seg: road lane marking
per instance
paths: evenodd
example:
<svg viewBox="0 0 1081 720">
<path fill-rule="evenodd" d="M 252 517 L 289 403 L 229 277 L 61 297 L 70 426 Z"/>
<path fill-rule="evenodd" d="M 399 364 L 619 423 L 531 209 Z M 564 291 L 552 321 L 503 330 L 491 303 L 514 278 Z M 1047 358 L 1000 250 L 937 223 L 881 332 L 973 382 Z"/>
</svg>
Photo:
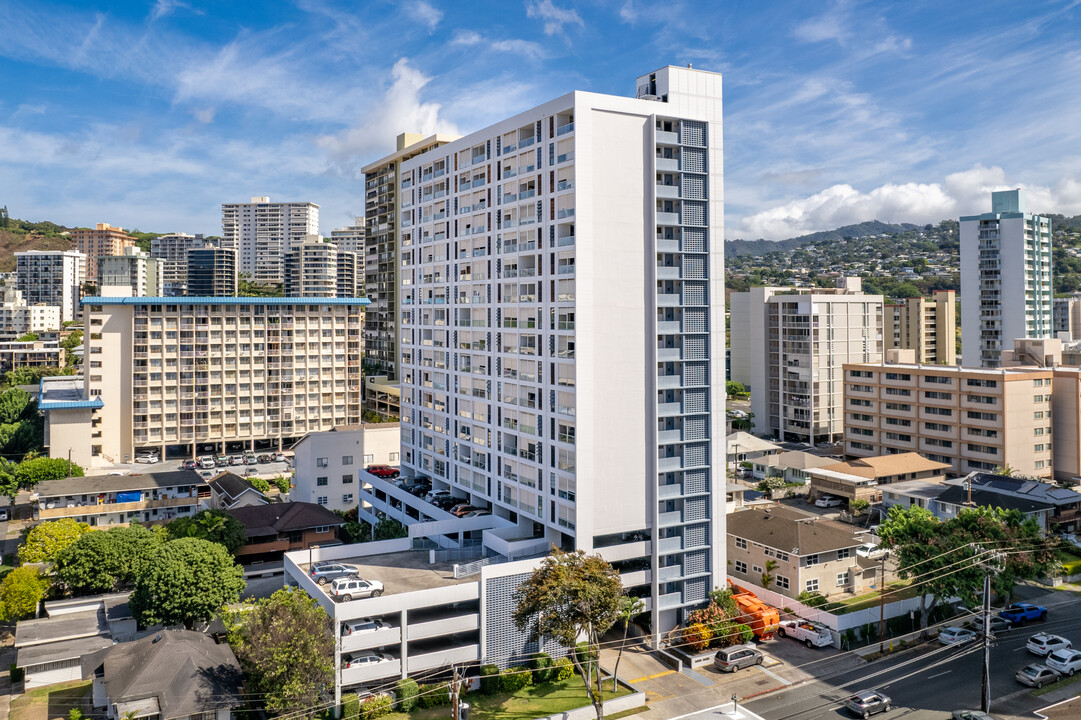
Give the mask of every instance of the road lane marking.
<svg viewBox="0 0 1081 720">
<path fill-rule="evenodd" d="M 949 670 L 948 670 L 934 675 L 929 676 L 925 679 L 931 679 L 942 676 L 948 674 L 953 671 Z"/>
<path fill-rule="evenodd" d="M 631 684 L 634 684 L 645 681 L 654 679 L 675 673 L 675 670 L 669 669 L 669 670 L 638 678 L 633 680 L 627 681 Z"/>
</svg>

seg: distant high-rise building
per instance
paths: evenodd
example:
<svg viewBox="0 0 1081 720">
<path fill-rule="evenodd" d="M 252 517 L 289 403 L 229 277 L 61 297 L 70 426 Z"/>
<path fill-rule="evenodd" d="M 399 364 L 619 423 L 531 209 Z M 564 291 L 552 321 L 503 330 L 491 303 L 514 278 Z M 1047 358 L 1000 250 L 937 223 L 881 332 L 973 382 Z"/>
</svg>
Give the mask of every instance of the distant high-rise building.
<svg viewBox="0 0 1081 720">
<path fill-rule="evenodd" d="M 153 257 L 136 247 L 127 247 L 121 256 L 102 256 L 98 258 L 98 270 L 97 283 L 100 295 L 109 296 L 108 291 L 102 291 L 106 287 L 119 287 L 130 288 L 131 297 L 163 296 L 165 260 Z"/>
<path fill-rule="evenodd" d="M 337 253 L 337 297 L 362 297 L 364 293 L 362 265 L 361 255 L 339 249 Z"/>
<path fill-rule="evenodd" d="M 822 289 L 803 291 L 787 288 L 757 287 L 730 296 L 730 335 L 732 379 L 750 387 L 755 432 L 770 433 L 783 440 L 812 443 L 842 441 L 844 428 L 844 377 L 842 367 L 845 363 L 877 363 L 883 360 L 883 296 L 862 294 L 859 278 L 847 278 L 835 292 Z"/>
<path fill-rule="evenodd" d="M 393 382 L 399 378 L 401 315 L 398 294 L 401 283 L 399 220 L 401 182 L 399 170 L 402 162 L 457 139 L 455 135 L 436 134 L 425 139 L 422 134 L 404 133 L 397 137 L 397 148 L 395 152 L 364 167 L 365 179 L 365 224 L 364 279 L 367 296 L 371 303 L 365 311 L 365 360 L 373 366 L 373 371 Z M 445 224 L 453 215 L 443 202 L 443 210 L 435 214 Z M 448 195 L 446 184 L 450 177 L 448 168 L 444 167 L 437 172 L 447 176 L 440 197 Z M 445 227 L 439 239 L 446 239 Z"/>
<path fill-rule="evenodd" d="M 84 228 L 76 228 L 69 233 L 75 248 L 87 257 L 86 271 L 86 278 L 95 280 L 98 276 L 97 259 L 102 256 L 116 256 L 123 255 L 125 248 L 137 246 L 134 238 L 126 234 L 122 228 L 113 226 L 108 223 L 98 223 L 94 229 Z"/>
<path fill-rule="evenodd" d="M 1067 333 L 1069 340 L 1081 340 L 1081 293 L 1074 293 L 1071 297 L 1053 298 L 1053 331 L 1055 336 L 1059 337 L 1061 333 Z"/>
<path fill-rule="evenodd" d="M 189 249 L 206 247 L 207 243 L 203 235 L 194 235 L 183 233 L 170 233 L 156 237 L 151 240 L 151 256 L 165 260 L 164 273 L 164 296 L 181 296 L 186 294 L 187 270 L 187 253 Z"/>
<path fill-rule="evenodd" d="M 1052 249 L 1051 222 L 1047 217 L 1026 212 L 1022 190 L 992 192 L 992 212 L 960 218 L 960 244 L 962 323 L 962 363 L 967 366 L 999 367 L 1002 351 L 1011 347 L 1015 339 L 1053 337 Z"/>
<path fill-rule="evenodd" d="M 61 309 L 58 305 L 30 304 L 25 300 L 21 291 L 10 285 L 5 285 L 0 292 L 0 339 L 13 340 L 31 332 L 55 331 L 61 329 Z"/>
<path fill-rule="evenodd" d="M 905 298 L 901 304 L 884 305 L 884 349 L 912 349 L 916 351 L 916 362 L 922 364 L 940 364 L 953 365 L 956 361 L 956 296 L 953 290 L 934 291 L 932 298 L 921 297 Z"/>
<path fill-rule="evenodd" d="M 15 253 L 17 264 L 16 283 L 27 303 L 60 306 L 62 321 L 73 321 L 80 317 L 79 309 L 80 289 L 86 278 L 87 257 L 84 253 L 76 251 L 28 251 Z"/>
<path fill-rule="evenodd" d="M 284 259 L 284 296 L 289 297 L 336 297 L 338 280 L 337 249 L 335 245 L 325 242 L 320 235 L 308 235 L 300 242 L 293 245 L 286 253 Z"/>
<path fill-rule="evenodd" d="M 238 272 L 248 275 L 253 283 L 271 285 L 283 283 L 283 265 L 284 255 L 292 245 L 301 242 L 305 236 L 319 234 L 319 206 L 309 202 L 271 202 L 269 197 L 252 197 L 251 203 L 230 203 L 222 205 L 222 234 L 221 247 L 236 250 Z"/>
<path fill-rule="evenodd" d="M 351 252 L 362 256 L 365 251 L 365 240 L 367 233 L 363 217 L 356 217 L 354 225 L 332 230 L 330 240 L 337 246 L 339 251 Z"/>
<path fill-rule="evenodd" d="M 213 297 L 236 296 L 238 291 L 238 276 L 236 268 L 236 250 L 211 246 L 187 250 L 187 295 L 194 297 Z"/>
</svg>

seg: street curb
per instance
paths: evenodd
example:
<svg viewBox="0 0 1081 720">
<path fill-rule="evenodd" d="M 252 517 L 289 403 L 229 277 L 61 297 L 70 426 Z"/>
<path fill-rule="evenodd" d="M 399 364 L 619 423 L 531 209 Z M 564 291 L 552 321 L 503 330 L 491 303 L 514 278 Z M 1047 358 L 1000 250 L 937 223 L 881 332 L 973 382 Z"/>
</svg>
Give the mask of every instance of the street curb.
<svg viewBox="0 0 1081 720">
<path fill-rule="evenodd" d="M 804 680 L 799 682 L 785 685 L 780 685 L 773 688 L 756 692 L 750 695 L 747 695 L 740 698 L 740 702 L 745 702 L 764 695 L 782 690 L 792 689 L 808 681 Z"/>
</svg>

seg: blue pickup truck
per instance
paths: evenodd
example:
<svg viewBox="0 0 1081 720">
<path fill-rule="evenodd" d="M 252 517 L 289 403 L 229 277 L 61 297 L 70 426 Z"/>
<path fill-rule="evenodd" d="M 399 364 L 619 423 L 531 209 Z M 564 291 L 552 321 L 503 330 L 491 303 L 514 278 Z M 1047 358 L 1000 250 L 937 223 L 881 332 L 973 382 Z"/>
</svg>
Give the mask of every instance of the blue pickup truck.
<svg viewBox="0 0 1081 720">
<path fill-rule="evenodd" d="M 999 613 L 1000 617 L 1018 625 L 1023 625 L 1029 620 L 1045 620 L 1047 615 L 1047 610 L 1044 606 L 1039 606 L 1028 603 L 1015 603 L 1006 608 Z"/>
</svg>

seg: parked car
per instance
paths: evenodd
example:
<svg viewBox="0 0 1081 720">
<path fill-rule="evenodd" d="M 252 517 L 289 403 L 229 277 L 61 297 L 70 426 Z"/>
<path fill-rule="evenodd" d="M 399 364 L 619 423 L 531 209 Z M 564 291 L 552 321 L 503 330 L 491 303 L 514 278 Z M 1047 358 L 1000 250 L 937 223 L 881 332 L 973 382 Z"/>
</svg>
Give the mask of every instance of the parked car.
<svg viewBox="0 0 1081 720">
<path fill-rule="evenodd" d="M 214 459 L 218 467 L 228 467 L 230 464 L 230 459 L 228 455 L 223 454 L 219 455 L 216 455 Z"/>
<path fill-rule="evenodd" d="M 388 465 L 380 465 L 369 465 L 365 468 L 367 472 L 378 477 L 386 479 L 390 479 L 398 477 L 400 474 L 400 470 Z"/>
<path fill-rule="evenodd" d="M 181 464 L 180 469 L 189 470 L 194 470 L 198 468 L 198 463 L 194 460 L 186 460 Z"/>
<path fill-rule="evenodd" d="M 235 466 L 243 465 L 245 462 L 244 455 L 239 454 L 231 456 L 230 461 L 230 465 Z"/>
<path fill-rule="evenodd" d="M 257 456 L 257 462 L 261 464 L 265 464 L 273 462 L 274 460 L 272 455 L 265 454 L 261 454 Z"/>
<path fill-rule="evenodd" d="M 803 642 L 808 647 L 822 647 L 833 644 L 831 631 L 825 626 L 804 619 L 782 620 L 777 629 L 777 634 L 781 637 L 788 637 Z"/>
<path fill-rule="evenodd" d="M 432 489 L 430 481 L 414 481 L 412 482 L 408 482 L 402 485 L 400 488 L 418 497 L 422 497 Z"/>
<path fill-rule="evenodd" d="M 249 476 L 256 475 L 259 471 L 257 467 L 253 466 L 245 469 L 245 475 Z"/>
<path fill-rule="evenodd" d="M 1071 677 L 1081 669 L 1081 651 L 1070 649 L 1061 649 L 1048 654 L 1045 664 L 1052 669 L 1060 673 Z"/>
<path fill-rule="evenodd" d="M 3 522 L 9 520 L 9 510 L 6 508 L 0 508 L 0 522 Z"/>
<path fill-rule="evenodd" d="M 883 557 L 887 554 L 887 549 L 874 543 L 865 543 L 857 548 L 857 555 L 869 559 L 879 559 Z"/>
<path fill-rule="evenodd" d="M 866 719 L 873 714 L 889 711 L 892 707 L 892 702 L 889 697 L 877 690 L 862 690 L 849 697 L 845 703 L 845 707 L 851 712 Z"/>
<path fill-rule="evenodd" d="M 843 499 L 828 495 L 822 495 L 814 502 L 815 506 L 825 508 L 842 506 L 844 503 Z"/>
<path fill-rule="evenodd" d="M 329 561 L 323 561 L 312 564 L 309 570 L 309 574 L 318 584 L 323 585 L 335 579 L 346 577 L 356 577 L 358 570 L 355 566 L 346 564 Z"/>
<path fill-rule="evenodd" d="M 1023 625 L 1029 620 L 1045 620 L 1047 615 L 1047 608 L 1028 603 L 1014 603 L 1000 612 L 999 616 L 1016 624 Z"/>
<path fill-rule="evenodd" d="M 1034 663 L 1028 665 L 1016 672 L 1015 678 L 1020 682 L 1031 687 L 1042 688 L 1043 685 L 1057 681 L 1060 677 L 1060 673 L 1042 664 Z"/>
<path fill-rule="evenodd" d="M 343 655 L 342 660 L 342 667 L 346 669 L 354 667 L 360 667 L 383 663 L 393 662 L 395 659 L 383 653 L 371 651 L 366 651 L 362 652 Z"/>
<path fill-rule="evenodd" d="M 383 621 L 365 617 L 363 618 L 358 618 L 342 623 L 341 634 L 346 635 L 375 631 L 390 628 L 391 625 Z"/>
<path fill-rule="evenodd" d="M 384 587 L 381 582 L 374 580 L 366 580 L 354 577 L 340 577 L 332 582 L 328 595 L 340 601 L 347 602 L 355 599 L 371 597 L 378 597 L 384 593 Z"/>
<path fill-rule="evenodd" d="M 284 454 L 279 452 L 273 455 L 273 462 L 286 462 L 287 458 Z"/>
<path fill-rule="evenodd" d="M 135 459 L 135 463 L 150 464 L 155 464 L 161 461 L 158 453 L 146 453 L 138 455 Z"/>
<path fill-rule="evenodd" d="M 742 668 L 762 664 L 764 658 L 763 654 L 752 645 L 742 644 L 728 647 L 718 651 L 714 657 L 714 666 L 724 672 L 735 672 Z"/>
<path fill-rule="evenodd" d="M 940 643 L 944 645 L 955 645 L 964 644 L 975 640 L 979 637 L 977 633 L 972 630 L 956 627 L 948 627 L 940 631 L 938 638 Z"/>
<path fill-rule="evenodd" d="M 1039 656 L 1046 656 L 1055 651 L 1072 648 L 1071 641 L 1061 636 L 1041 632 L 1034 635 L 1029 639 L 1025 646 L 1028 651 Z"/>
<path fill-rule="evenodd" d="M 466 513 L 459 517 L 465 518 L 469 518 L 483 516 L 489 516 L 492 514 L 490 510 L 484 509 L 478 509 Z"/>
<path fill-rule="evenodd" d="M 481 509 L 465 502 L 452 507 L 449 512 L 457 517 L 461 517 L 470 512 Z"/>
<path fill-rule="evenodd" d="M 250 465 L 255 464 L 258 462 L 256 454 L 250 453 L 245 453 L 243 457 L 244 463 Z"/>
<path fill-rule="evenodd" d="M 449 490 L 431 490 L 423 497 L 426 502 L 432 503 L 439 497 L 448 497 L 451 495 Z"/>
<path fill-rule="evenodd" d="M 446 496 L 439 496 L 432 501 L 432 504 L 444 510 L 448 511 L 456 505 L 461 504 L 462 498 L 457 497 L 450 495 Z"/>
<path fill-rule="evenodd" d="M 214 469 L 216 466 L 216 459 L 212 456 L 202 456 L 197 459 L 198 465 L 202 469 Z"/>
<path fill-rule="evenodd" d="M 990 619 L 990 629 L 993 634 L 1010 631 L 1014 625 L 1009 621 L 997 615 L 993 615 Z M 962 627 L 970 629 L 978 633 L 982 633 L 984 629 L 984 621 L 982 613 L 966 620 Z"/>
</svg>

